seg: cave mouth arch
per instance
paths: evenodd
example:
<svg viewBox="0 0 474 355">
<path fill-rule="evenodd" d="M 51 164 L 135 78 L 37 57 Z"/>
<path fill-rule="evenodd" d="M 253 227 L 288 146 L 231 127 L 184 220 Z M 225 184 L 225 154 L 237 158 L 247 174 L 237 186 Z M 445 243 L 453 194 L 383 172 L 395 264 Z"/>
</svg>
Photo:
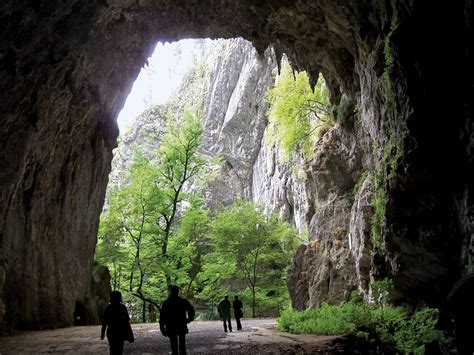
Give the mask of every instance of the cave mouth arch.
<svg viewBox="0 0 474 355">
<path fill-rule="evenodd" d="M 467 23 L 471 15 L 435 4 L 423 5 L 419 0 L 407 5 L 386 2 L 341 4 L 336 2 L 238 1 L 232 3 L 204 1 L 185 4 L 166 2 L 156 5 L 149 2 L 67 2 L 61 5 L 46 2 L 33 5 L 8 0 L 1 5 L 0 18 L 4 24 L 2 47 L 2 108 L 6 115 L 2 141 L 0 183 L 3 204 L 0 209 L 2 251 L 1 255 L 2 283 L 0 315 L 4 325 L 16 328 L 50 327 L 71 325 L 75 302 L 85 298 L 91 283 L 92 260 L 99 215 L 103 202 L 112 153 L 118 133 L 114 120 L 122 106 L 133 82 L 157 40 L 173 41 L 191 37 L 241 37 L 249 39 L 261 54 L 270 44 L 278 54 L 287 53 L 297 68 L 304 69 L 315 79 L 321 71 L 327 80 L 335 104 L 341 103 L 342 112 L 353 113 L 359 97 L 365 133 L 361 143 L 367 152 L 384 142 L 388 131 L 402 137 L 409 131 L 421 145 L 410 157 L 412 170 L 407 173 L 414 181 L 392 187 L 399 195 L 390 217 L 402 224 L 398 230 L 423 231 L 409 217 L 414 199 L 428 200 L 430 191 L 437 190 L 434 210 L 443 228 L 436 229 L 426 220 L 418 221 L 435 236 L 435 245 L 424 248 L 435 252 L 436 271 L 442 276 L 419 273 L 412 279 L 413 258 L 407 255 L 399 282 L 408 277 L 404 290 L 412 288 L 414 297 L 429 298 L 430 291 L 439 300 L 448 284 L 461 272 L 457 257 L 469 231 L 456 217 L 456 213 L 468 215 L 470 200 L 464 197 L 472 188 L 472 173 L 464 174 L 465 167 L 472 167 L 466 148 L 470 131 L 465 129 L 473 110 L 464 110 L 461 105 L 432 107 L 431 102 L 463 102 L 465 107 L 472 108 L 472 96 L 464 95 L 467 86 L 458 85 L 453 78 L 464 77 L 454 58 L 472 59 L 472 53 L 451 38 L 468 38 L 472 31 Z M 438 69 L 450 64 L 457 74 L 447 79 L 454 89 L 443 97 L 436 89 Z M 382 105 L 387 99 L 387 78 L 391 80 L 397 102 L 393 119 L 386 117 Z M 434 156 L 457 158 L 447 160 L 450 176 L 436 171 Z M 386 64 L 384 48 L 392 49 L 392 69 L 382 78 Z M 418 192 L 413 186 L 424 182 L 420 172 L 435 179 Z M 430 117 L 456 117 L 447 123 Z M 373 165 L 381 154 L 366 159 L 368 165 Z M 439 53 L 439 39 L 444 39 L 445 52 Z M 416 294 L 424 284 L 429 286 L 420 295 Z M 449 24 L 445 34 L 439 23 Z M 444 151 L 439 144 L 442 140 L 448 148 Z M 418 275 L 424 281 L 416 287 Z M 423 133 L 424 125 L 430 128 L 428 134 Z M 453 242 L 447 245 L 440 243 L 442 239 Z"/>
<path fill-rule="evenodd" d="M 277 69 L 276 61 L 271 50 L 266 51 L 264 55 L 259 55 L 251 43 L 242 39 L 215 40 L 205 48 L 200 48 L 206 43 L 199 43 L 199 50 L 205 58 L 196 61 L 180 88 L 181 93 L 170 102 L 178 102 L 177 107 L 172 103 L 148 109 L 138 117 L 130 132 L 121 137 L 119 149 L 115 152 L 113 168 L 108 185 L 117 187 L 126 195 L 110 193 L 107 205 L 113 211 L 115 201 L 126 199 L 133 205 L 136 200 L 134 196 L 127 195 L 127 188 L 121 189 L 125 185 L 134 185 L 135 180 L 140 181 L 141 174 L 121 175 L 132 166 L 135 155 L 131 152 L 136 149 L 151 162 L 158 161 L 154 153 L 167 130 L 160 130 L 161 122 L 166 126 L 164 111 L 176 118 L 186 116 L 186 106 L 190 103 L 202 116 L 203 135 L 200 150 L 208 156 L 221 155 L 223 160 L 230 163 L 212 170 L 216 177 L 205 190 L 203 194 L 204 208 L 209 209 L 210 213 L 221 210 L 221 206 L 228 207 L 239 199 L 257 200 L 264 195 L 265 202 L 260 198 L 261 203 L 269 206 L 269 194 L 260 186 L 255 187 L 253 179 L 255 165 L 263 165 L 263 158 L 259 159 L 267 125 L 267 93 L 273 86 Z M 133 226 L 133 234 L 128 228 L 123 238 L 129 241 L 130 249 L 142 256 L 146 239 L 152 245 L 159 244 L 158 238 L 140 228 L 144 225 L 129 222 L 136 214 L 129 212 L 124 224 L 117 223 L 112 215 L 103 210 L 103 216 L 106 221 L 103 225 L 120 224 L 119 230 L 124 230 L 125 222 Z M 139 293 L 120 286 L 126 293 L 147 301 L 154 295 L 157 303 L 156 292 L 149 291 L 161 288 L 148 282 L 139 283 Z M 167 221 L 173 220 L 174 229 L 178 228 L 178 219 L 171 213 L 171 217 L 161 219 L 155 234 L 168 240 Z M 287 201 L 278 201 L 277 209 L 285 219 L 292 220 L 294 215 Z M 99 228 L 100 248 L 114 238 L 115 233 L 107 228 Z M 110 263 L 105 257 L 98 262 L 109 266 L 114 280 L 119 279 L 114 275 L 124 275 L 115 271 L 117 262 Z M 144 271 L 147 261 L 140 258 L 137 262 L 140 275 L 150 275 L 150 271 Z M 284 298 L 287 292 L 278 292 L 272 288 L 265 297 L 270 302 L 277 302 L 271 297 L 280 294 Z M 304 83 L 303 88 L 306 94 L 311 90 L 307 76 L 303 74 L 299 80 Z M 190 289 L 205 288 L 192 280 L 187 285 L 188 297 L 192 296 Z M 294 80 L 289 64 L 285 63 L 283 70 L 288 80 Z M 166 243 L 167 257 L 174 257 L 170 244 Z M 164 271 L 157 268 L 153 275 L 154 280 Z M 169 240 L 176 239 L 178 232 L 169 235 Z M 149 219 L 138 212 L 138 220 Z M 327 102 L 327 90 L 323 91 L 324 102 Z M 259 306 L 268 310 L 269 306 L 262 302 Z M 131 271 L 127 276 L 134 280 L 134 271 Z M 145 322 L 145 304 L 141 318 Z M 177 204 L 179 211 L 184 203 Z M 149 225 L 156 225 L 155 221 L 150 221 Z M 195 266 L 190 272 L 197 273 Z M 163 244 L 155 249 L 162 250 Z M 140 280 L 150 278 L 140 276 Z M 118 190 L 108 188 L 109 192 Z M 159 217 L 159 211 L 153 210 Z M 139 300 L 131 296 L 134 302 Z M 212 305 L 210 311 L 216 311 Z M 128 207 L 127 211 L 135 209 Z M 146 202 L 141 205 L 149 206 Z"/>
<path fill-rule="evenodd" d="M 89 287 L 95 238 L 111 160 L 118 132 L 114 121 L 138 73 L 158 40 L 174 41 L 191 37 L 242 37 L 251 41 L 261 54 L 271 44 L 278 55 L 286 52 L 297 68 L 305 68 L 314 79 L 320 71 L 324 72 L 336 102 L 342 91 L 355 92 L 358 85 L 354 72 L 356 43 L 348 34 L 366 20 L 355 15 L 361 13 L 359 4 L 352 4 L 353 19 L 341 13 L 336 4 L 326 4 L 322 7 L 302 3 L 301 7 L 282 2 L 255 4 L 249 0 L 230 5 L 222 3 L 195 3 L 184 6 L 168 3 L 160 6 L 111 3 L 65 6 L 53 15 L 43 11 L 42 5 L 29 9 L 11 3 L 11 8 L 30 14 L 31 22 L 24 22 L 12 32 L 19 34 L 28 33 L 32 27 L 39 26 L 45 29 L 34 43 L 28 42 L 28 52 L 23 58 L 16 58 L 19 70 L 28 71 L 29 53 L 52 53 L 35 59 L 34 78 L 14 83 L 15 74 L 3 83 L 30 99 L 22 101 L 14 96 L 7 100 L 12 112 L 17 112 L 20 118 L 7 130 L 8 144 L 15 148 L 10 151 L 11 169 L 3 172 L 2 181 L 6 179 L 5 194 L 11 202 L 5 217 L 3 249 L 10 251 L 4 267 L 7 274 L 13 274 L 16 269 L 23 270 L 16 278 L 7 277 L 4 284 L 5 304 L 4 322 L 18 328 L 36 327 L 38 323 L 55 326 L 70 325 L 76 300 L 84 299 Z M 26 252 L 15 240 L 29 241 L 30 247 Z M 375 10 L 383 23 L 386 9 L 382 7 Z M 9 187 L 14 180 L 22 187 L 23 193 Z M 21 39 L 12 36 L 11 41 L 21 48 Z M 34 285 L 39 282 L 45 285 L 39 293 Z M 55 251 L 49 258 L 41 255 L 49 250 Z M 341 14 L 337 22 L 333 16 L 328 14 Z M 23 314 L 26 305 L 33 311 Z M 25 260 L 38 260 L 34 265 Z M 45 270 L 58 270 L 51 274 Z"/>
</svg>

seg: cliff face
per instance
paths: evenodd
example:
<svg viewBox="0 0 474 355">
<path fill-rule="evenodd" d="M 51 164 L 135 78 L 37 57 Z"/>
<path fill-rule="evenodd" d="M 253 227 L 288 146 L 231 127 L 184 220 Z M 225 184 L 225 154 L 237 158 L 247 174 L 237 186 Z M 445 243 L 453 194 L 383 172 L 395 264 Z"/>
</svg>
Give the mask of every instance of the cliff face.
<svg viewBox="0 0 474 355">
<path fill-rule="evenodd" d="M 229 204 L 239 197 L 248 199 L 252 198 L 252 171 L 262 143 L 263 134 L 267 123 L 266 116 L 267 106 L 265 98 L 266 91 L 273 83 L 272 70 L 276 69 L 276 62 L 269 52 L 261 57 L 250 42 L 242 39 L 215 40 L 207 46 L 205 58 L 187 73 L 176 93 L 166 104 L 155 107 L 143 113 L 134 124 L 132 129 L 125 134 L 116 156 L 115 167 L 112 174 L 113 180 L 120 170 L 125 170 L 130 159 L 132 145 L 137 145 L 146 151 L 158 147 L 163 123 L 168 113 L 179 118 L 186 109 L 202 116 L 203 126 L 202 153 L 212 156 L 221 156 L 223 165 L 215 168 L 216 179 L 208 185 L 205 192 L 207 207 L 214 208 Z"/>
<path fill-rule="evenodd" d="M 268 143 L 264 137 L 267 126 L 266 113 L 268 109 L 265 94 L 273 85 L 272 70 L 276 76 L 277 63 L 269 50 L 265 56 L 259 56 L 250 42 L 241 39 L 217 41 L 211 45 L 205 59 L 194 67 L 184 79 L 175 97 L 167 104 L 147 111 L 134 123 L 133 127 L 124 138 L 115 160 L 116 171 L 126 168 L 131 146 L 136 144 L 146 151 L 158 147 L 161 130 L 167 111 L 179 117 L 185 109 L 192 109 L 202 113 L 204 130 L 202 151 L 210 155 L 220 155 L 225 163 L 215 171 L 216 177 L 205 190 L 207 207 L 214 208 L 227 205 L 239 197 L 254 200 L 268 206 L 282 217 L 295 224 L 309 239 L 309 245 L 303 245 L 294 260 L 294 264 L 289 276 L 289 284 L 295 307 L 302 308 L 318 305 L 322 302 L 339 302 L 346 299 L 357 286 L 355 262 L 350 250 L 348 235 L 350 227 L 357 228 L 350 218 L 360 223 L 369 223 L 372 214 L 364 215 L 361 221 L 359 210 L 351 211 L 354 200 L 354 186 L 362 172 L 362 153 L 354 135 L 353 116 L 346 118 L 349 124 L 345 125 L 338 124 L 320 139 L 312 159 L 305 161 L 302 157 L 294 156 L 288 161 L 284 160 L 278 148 Z M 370 237 L 370 229 L 357 236 L 363 240 Z M 364 276 L 369 278 L 370 264 Z M 370 200 L 365 202 L 370 206 Z"/>
<path fill-rule="evenodd" d="M 325 135 L 308 166 L 305 179 L 285 175 L 285 167 L 276 164 L 277 151 L 257 148 L 264 121 L 246 121 L 256 129 L 245 138 L 252 149 L 240 151 L 240 143 L 232 138 L 229 128 L 239 129 L 240 121 L 246 118 L 238 112 L 257 110 L 261 116 L 265 109 L 240 106 L 238 98 L 249 98 L 252 105 L 255 93 L 235 77 L 235 89 L 228 93 L 225 111 L 207 114 L 223 118 L 216 127 L 210 127 L 208 140 L 216 142 L 229 162 L 229 177 L 236 195 L 261 197 L 308 229 L 311 241 L 297 252 L 289 278 L 294 304 L 299 308 L 314 305 L 325 299 L 342 300 L 352 288 L 358 288 L 369 298 L 368 281 L 374 277 L 393 277 L 396 297 L 415 303 L 442 304 L 454 282 L 472 270 L 473 184 L 473 109 L 472 42 L 472 6 L 470 0 L 450 5 L 417 1 L 359 1 L 350 3 L 330 0 L 289 2 L 285 1 L 190 1 L 183 4 L 172 1 L 64 1 L 26 2 L 7 0 L 0 5 L 0 110 L 3 114 L 0 139 L 0 244 L 0 315 L 5 326 L 24 328 L 72 325 L 75 303 L 85 299 L 91 284 L 95 236 L 117 133 L 114 120 L 156 39 L 174 40 L 185 37 L 242 37 L 250 40 L 261 54 L 271 44 L 278 58 L 283 51 L 299 69 L 306 69 L 314 80 L 321 71 L 327 80 L 341 122 Z M 233 64 L 252 71 L 252 58 L 241 58 Z M 239 186 L 236 181 L 253 181 L 248 186 Z M 440 71 L 449 67 L 449 75 Z"/>
</svg>

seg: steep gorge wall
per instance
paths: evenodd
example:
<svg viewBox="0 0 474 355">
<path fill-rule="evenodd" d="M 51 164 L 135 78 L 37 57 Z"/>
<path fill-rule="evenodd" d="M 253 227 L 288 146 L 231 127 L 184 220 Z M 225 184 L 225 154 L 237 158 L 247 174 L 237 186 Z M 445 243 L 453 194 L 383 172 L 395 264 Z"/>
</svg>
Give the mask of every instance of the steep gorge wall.
<svg viewBox="0 0 474 355">
<path fill-rule="evenodd" d="M 267 123 L 266 114 L 268 107 L 265 97 L 267 89 L 272 85 L 276 61 L 268 50 L 265 55 L 258 55 L 251 42 L 241 39 L 217 40 L 207 45 L 204 58 L 188 71 L 176 92 L 168 102 L 145 111 L 134 123 L 131 129 L 124 135 L 115 158 L 115 166 L 112 179 L 126 169 L 131 158 L 131 147 L 135 146 L 149 153 L 158 147 L 163 124 L 169 114 L 178 119 L 187 110 L 201 116 L 203 121 L 203 133 L 201 153 L 210 156 L 219 156 L 222 160 L 221 165 L 215 167 L 216 178 L 208 184 L 205 190 L 207 207 L 214 208 L 228 205 L 238 198 L 252 199 L 252 170 L 262 143 L 263 134 Z"/>
<path fill-rule="evenodd" d="M 40 2 L 5 1 L 0 5 L 1 41 L 0 87 L 2 120 L 0 147 L 0 218 L 1 314 L 4 325 L 25 328 L 71 325 L 75 301 L 84 298 L 90 281 L 96 230 L 117 132 L 114 120 L 139 70 L 157 40 L 190 37 L 245 37 L 261 52 L 272 44 L 277 54 L 286 53 L 298 68 L 307 70 L 314 79 L 321 70 L 329 84 L 333 103 L 339 105 L 342 124 L 330 133 L 346 145 L 335 162 L 343 162 L 342 156 L 358 156 L 353 165 L 334 170 L 342 181 L 328 181 L 328 192 L 309 176 L 304 187 L 319 201 L 332 203 L 302 207 L 296 215 L 304 217 L 314 234 L 308 246 L 303 246 L 294 262 L 292 278 L 298 285 L 293 296 L 298 308 L 313 305 L 328 294 L 319 279 L 367 290 L 367 278 L 393 276 L 398 298 L 415 302 L 442 303 L 452 284 L 472 265 L 473 178 L 472 153 L 473 78 L 472 73 L 472 9 L 470 0 L 450 5 L 411 1 L 361 1 L 349 3 L 337 1 L 235 1 L 230 4 L 207 1 L 179 3 L 165 0 L 156 5 L 146 1 L 78 1 Z M 358 275 L 345 275 L 352 262 L 329 268 L 318 279 L 314 275 L 326 251 L 331 262 L 352 255 Z M 380 215 L 376 235 L 384 251 L 371 251 L 368 222 L 372 214 Z M 315 163 L 325 158 L 319 155 L 309 171 L 320 177 L 330 176 Z M 339 215 L 339 229 L 324 225 L 324 216 Z M 347 196 L 361 176 L 367 176 L 353 196 L 354 202 Z M 376 209 L 371 202 L 373 195 L 383 202 Z M 340 249 L 327 249 L 332 237 Z M 449 90 L 439 90 L 440 78 Z M 285 193 L 289 206 L 297 204 Z M 448 67 L 450 75 L 441 75 Z"/>
</svg>

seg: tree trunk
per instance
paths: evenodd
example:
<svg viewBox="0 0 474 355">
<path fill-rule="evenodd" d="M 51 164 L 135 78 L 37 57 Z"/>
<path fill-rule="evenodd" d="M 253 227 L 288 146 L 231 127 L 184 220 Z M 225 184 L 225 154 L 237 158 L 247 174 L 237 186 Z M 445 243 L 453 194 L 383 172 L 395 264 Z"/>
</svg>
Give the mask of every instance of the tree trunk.
<svg viewBox="0 0 474 355">
<path fill-rule="evenodd" d="M 252 317 L 255 318 L 256 316 L 256 311 L 255 313 L 256 305 L 256 292 L 255 287 L 252 287 Z"/>
</svg>

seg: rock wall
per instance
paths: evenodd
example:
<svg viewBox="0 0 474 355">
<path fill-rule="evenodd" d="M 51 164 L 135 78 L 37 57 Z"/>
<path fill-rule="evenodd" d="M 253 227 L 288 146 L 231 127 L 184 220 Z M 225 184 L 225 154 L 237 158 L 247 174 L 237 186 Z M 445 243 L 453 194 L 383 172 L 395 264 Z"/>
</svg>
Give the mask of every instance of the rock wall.
<svg viewBox="0 0 474 355">
<path fill-rule="evenodd" d="M 249 40 L 237 39 L 224 40 L 220 39 L 208 44 L 203 60 L 197 63 L 185 76 L 175 95 L 165 104 L 151 109 L 143 113 L 125 135 L 114 160 L 116 169 L 113 170 L 113 176 L 124 170 L 131 157 L 131 147 L 135 145 L 146 151 L 151 151 L 159 146 L 162 125 L 168 113 L 179 118 L 186 109 L 201 115 L 203 119 L 203 135 L 201 152 L 210 156 L 220 156 L 223 162 L 221 166 L 215 168 L 216 178 L 207 186 L 205 193 L 207 207 L 214 208 L 232 203 L 236 198 L 252 199 L 252 184 L 253 168 L 262 143 L 262 137 L 267 124 L 266 113 L 268 106 L 265 99 L 266 92 L 273 82 L 272 70 L 276 70 L 276 61 L 268 50 L 265 55 L 259 55 Z"/>
<path fill-rule="evenodd" d="M 417 0 L 347 2 L 328 0 L 291 2 L 238 0 L 233 2 L 191 1 L 184 3 L 173 1 L 39 1 L 34 3 L 6 0 L 0 4 L 0 111 L 2 115 L 0 146 L 0 250 L 1 312 L 3 325 L 21 328 L 35 328 L 72 325 L 75 302 L 85 297 L 90 281 L 98 218 L 103 201 L 117 129 L 114 121 L 134 80 L 157 39 L 175 40 L 186 37 L 242 37 L 251 41 L 260 53 L 273 44 L 278 59 L 285 52 L 299 69 L 306 69 L 315 80 L 322 71 L 327 81 L 342 123 L 329 134 L 334 138 L 325 143 L 329 149 L 332 140 L 341 142 L 340 155 L 324 161 L 325 149 L 313 161 L 304 185 L 290 181 L 291 188 L 278 192 L 288 213 L 308 222 L 312 241 L 300 250 L 294 261 L 291 286 L 296 307 L 313 306 L 333 291 L 323 283 L 342 285 L 336 299 L 345 297 L 345 291 L 353 287 L 367 291 L 367 279 L 389 275 L 395 282 L 395 297 L 415 303 L 442 304 L 452 284 L 472 267 L 473 163 L 472 159 L 473 135 L 472 6 L 470 0 L 447 5 Z M 314 204 L 299 204 L 292 190 L 303 188 L 314 197 Z M 357 157 L 352 163 L 343 161 L 340 156 Z M 322 178 L 323 184 L 313 179 L 312 173 Z M 357 273 L 346 273 L 354 263 Z M 341 261 L 352 254 L 354 261 Z M 366 182 L 356 183 L 366 174 Z M 352 198 L 348 194 L 357 186 Z"/>
</svg>

